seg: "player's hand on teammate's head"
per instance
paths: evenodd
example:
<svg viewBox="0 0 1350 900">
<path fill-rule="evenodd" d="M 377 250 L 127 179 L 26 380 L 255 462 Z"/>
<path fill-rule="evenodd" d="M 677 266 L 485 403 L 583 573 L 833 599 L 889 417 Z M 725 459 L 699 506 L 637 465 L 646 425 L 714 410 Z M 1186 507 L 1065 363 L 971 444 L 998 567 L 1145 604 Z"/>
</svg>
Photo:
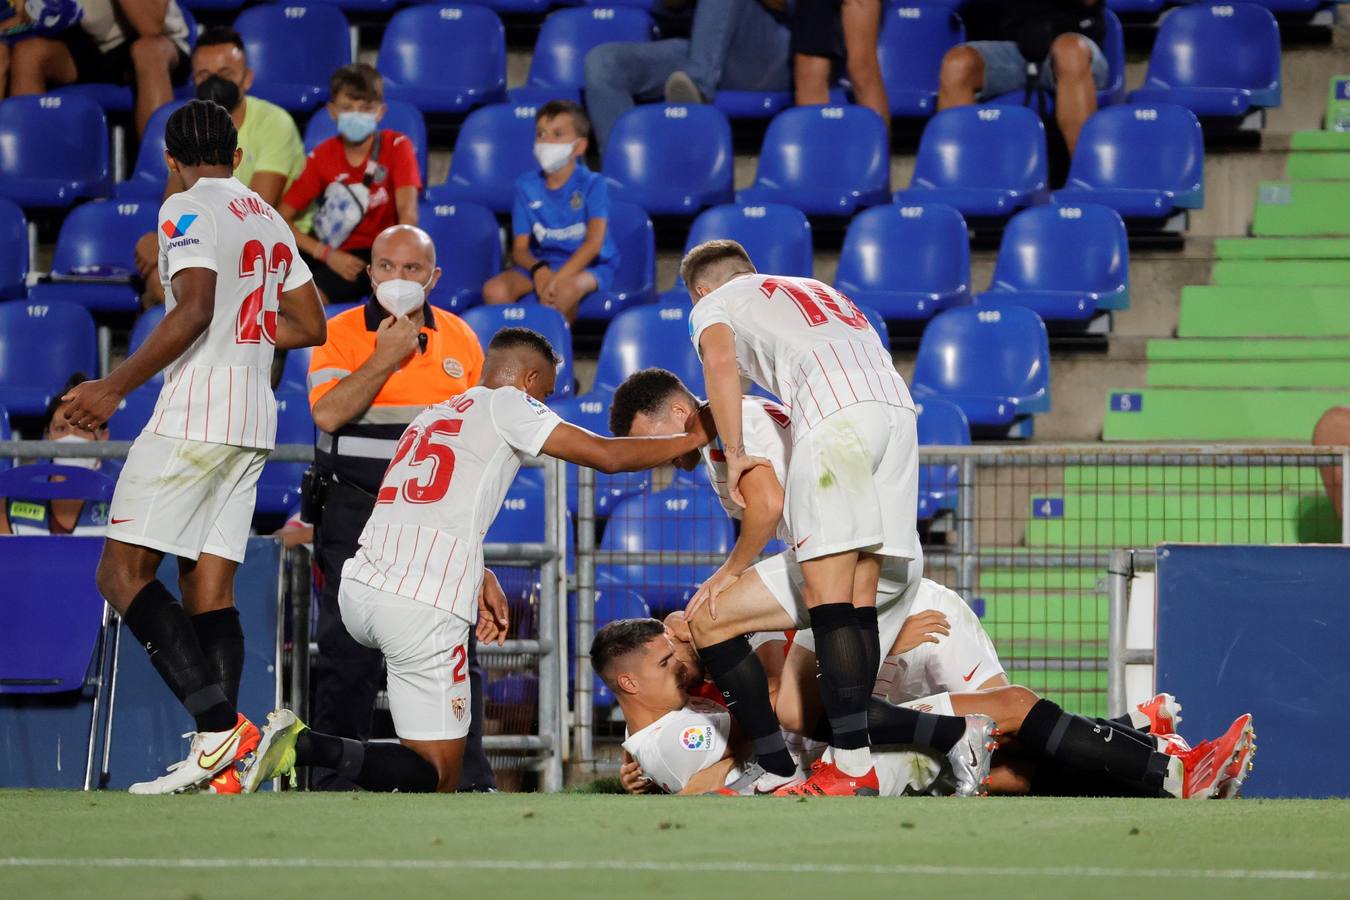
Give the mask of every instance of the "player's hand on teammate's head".
<svg viewBox="0 0 1350 900">
<path fill-rule="evenodd" d="M 419 343 L 420 325 L 408 316 L 397 317 L 390 315 L 383 319 L 377 328 L 376 343 L 376 351 L 386 363 L 400 365 L 418 349 Z"/>
<path fill-rule="evenodd" d="M 887 655 L 893 656 L 900 655 L 925 643 L 940 644 L 940 638 L 950 635 L 950 625 L 945 615 L 940 610 L 930 609 L 914 614 L 906 619 L 893 647 Z"/>
<path fill-rule="evenodd" d="M 82 382 L 69 390 L 60 400 L 64 405 L 64 417 L 75 427 L 88 431 L 95 431 L 105 424 L 116 411 L 124 397 L 123 393 L 108 384 L 107 379 L 96 379 Z"/>
</svg>

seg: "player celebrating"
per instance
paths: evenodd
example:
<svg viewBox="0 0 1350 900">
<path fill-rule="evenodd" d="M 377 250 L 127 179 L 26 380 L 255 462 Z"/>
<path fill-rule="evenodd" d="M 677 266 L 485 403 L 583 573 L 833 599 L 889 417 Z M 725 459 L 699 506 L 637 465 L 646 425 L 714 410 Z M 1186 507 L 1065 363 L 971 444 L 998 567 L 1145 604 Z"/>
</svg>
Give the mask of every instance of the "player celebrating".
<svg viewBox="0 0 1350 900">
<path fill-rule="evenodd" d="M 543 454 L 610 473 L 641 470 L 690 451 L 708 440 L 698 415 L 690 416 L 690 433 L 658 438 L 604 438 L 562 421 L 542 403 L 553 391 L 558 359 L 547 339 L 525 328 L 499 330 L 488 347 L 480 385 L 425 410 L 405 431 L 383 480 L 356 555 L 344 565 L 339 601 L 344 620 L 356 641 L 381 651 L 386 658 L 391 713 L 401 745 L 366 743 L 310 731 L 287 709 L 271 714 L 254 759 L 244 767 L 244 790 L 249 791 L 301 764 L 331 767 L 367 790 L 454 791 L 457 786 L 470 712 L 466 654 L 469 629 L 477 618 L 480 638 L 506 629 L 504 601 L 494 612 L 476 609 L 484 574 L 482 541 L 524 459 Z"/>
<path fill-rule="evenodd" d="M 244 656 L 243 636 L 233 598 L 234 572 L 244 558 L 259 474 L 275 440 L 276 402 L 269 384 L 274 348 L 291 349 L 323 343 L 327 325 L 309 272 L 296 251 L 289 227 L 270 206 L 231 175 L 242 156 L 229 112 L 211 101 L 192 101 L 172 114 L 165 125 L 166 163 L 182 189 L 161 205 L 159 273 L 165 289 L 167 314 L 140 348 L 105 378 L 81 383 L 65 394 L 67 420 L 82 430 L 101 428 L 127 394 L 168 367 L 155 412 L 129 452 L 110 505 L 107 538 L 97 572 L 98 589 L 150 655 L 152 664 L 197 724 L 188 757 L 157 780 L 131 785 L 131 793 L 153 794 L 185 791 L 211 779 L 214 791 L 238 792 L 234 765 L 257 745 L 259 731 L 235 709 Z M 155 574 L 166 552 L 178 556 L 182 608 Z"/>
</svg>

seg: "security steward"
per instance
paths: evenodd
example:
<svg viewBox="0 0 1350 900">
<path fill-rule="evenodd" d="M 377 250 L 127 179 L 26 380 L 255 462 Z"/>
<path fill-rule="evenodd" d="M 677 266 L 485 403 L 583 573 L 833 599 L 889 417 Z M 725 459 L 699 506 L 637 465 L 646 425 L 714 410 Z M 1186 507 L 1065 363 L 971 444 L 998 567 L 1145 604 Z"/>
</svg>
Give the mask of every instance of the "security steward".
<svg viewBox="0 0 1350 900">
<path fill-rule="evenodd" d="M 368 272 L 375 294 L 362 305 L 329 319 L 327 342 L 312 353 L 308 382 L 310 405 L 318 432 L 314 467 L 305 491 L 308 520 L 315 522 L 315 551 L 322 579 L 311 723 L 314 730 L 359 740 L 368 740 L 382 666 L 382 654 L 355 642 L 342 622 L 338 599 L 342 566 L 355 552 L 384 473 L 407 425 L 425 408 L 478 384 L 485 355 L 475 334 L 458 316 L 433 306 L 426 299 L 441 274 L 430 235 L 413 225 L 395 225 L 377 235 Z M 466 748 L 461 789 L 487 790 L 496 786 L 481 743 L 482 679 L 476 665 L 472 665 L 473 725 Z M 310 787 L 320 790 L 356 790 L 354 785 L 330 770 L 314 770 Z"/>
</svg>

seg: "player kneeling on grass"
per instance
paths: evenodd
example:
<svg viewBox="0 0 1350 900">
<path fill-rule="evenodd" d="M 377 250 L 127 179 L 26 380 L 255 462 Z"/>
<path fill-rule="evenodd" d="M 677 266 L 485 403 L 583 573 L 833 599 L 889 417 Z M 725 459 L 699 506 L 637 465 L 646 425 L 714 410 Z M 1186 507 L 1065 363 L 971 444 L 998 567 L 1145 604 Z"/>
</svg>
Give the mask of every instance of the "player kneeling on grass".
<svg viewBox="0 0 1350 900">
<path fill-rule="evenodd" d="M 469 630 L 478 619 L 481 637 L 502 636 L 509 622 L 494 579 L 488 579 L 485 598 L 482 536 L 489 529 L 523 460 L 542 454 L 609 473 L 644 470 L 697 447 L 708 440 L 699 414 L 691 414 L 687 433 L 658 438 L 604 438 L 563 421 L 542 403 L 553 391 L 558 358 L 546 338 L 524 327 L 499 330 L 487 349 L 480 385 L 423 411 L 402 434 L 354 556 L 344 565 L 339 600 L 344 622 L 358 643 L 380 650 L 386 658 L 390 709 L 401 745 L 372 743 L 311 732 L 288 709 L 272 713 L 254 759 L 244 768 L 244 790 L 251 791 L 297 764 L 330 767 L 367 790 L 417 792 L 456 790 L 471 710 L 466 657 Z"/>
</svg>

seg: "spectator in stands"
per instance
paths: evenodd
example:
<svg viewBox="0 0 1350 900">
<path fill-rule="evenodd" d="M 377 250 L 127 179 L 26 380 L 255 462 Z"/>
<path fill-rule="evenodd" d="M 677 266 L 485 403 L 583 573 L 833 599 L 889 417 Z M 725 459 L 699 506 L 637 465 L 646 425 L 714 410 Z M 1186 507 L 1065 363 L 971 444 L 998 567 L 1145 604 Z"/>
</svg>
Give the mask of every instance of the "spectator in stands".
<svg viewBox="0 0 1350 900">
<path fill-rule="evenodd" d="M 1110 68 L 1101 47 L 1105 36 L 1104 0 L 1002 0 L 998 10 L 998 40 L 968 42 L 949 49 L 941 64 L 938 106 L 940 110 L 966 105 L 1026 87 L 1055 92 L 1055 117 L 1071 154 L 1074 150 L 1082 127 L 1097 108 L 1096 92 L 1106 86 Z"/>
<path fill-rule="evenodd" d="M 299 130 L 290 114 L 271 102 L 246 95 L 253 82 L 242 37 L 231 28 L 216 26 L 202 32 L 191 58 L 193 80 L 197 98 L 216 102 L 228 109 L 238 132 L 238 145 L 244 156 L 234 175 L 271 206 L 276 207 L 286 187 L 298 177 L 305 164 L 305 155 Z M 149 232 L 142 236 L 136 246 L 136 265 L 146 284 L 147 306 L 164 302 L 163 289 L 158 276 L 158 244 L 156 232 Z M 171 177 L 164 192 L 166 198 L 175 191 Z"/>
<path fill-rule="evenodd" d="M 880 0 L 796 0 L 791 24 L 795 96 L 796 105 L 821 105 L 830 103 L 829 84 L 835 64 L 844 60 L 856 102 L 877 112 L 890 130 L 890 110 L 877 52 L 883 4 Z"/>
<path fill-rule="evenodd" d="M 615 42 L 594 47 L 585 58 L 586 102 L 595 127 L 598 148 L 603 152 L 615 121 L 638 101 L 661 100 L 672 103 L 711 102 L 718 90 L 789 91 L 792 83 L 788 67 L 789 33 L 782 16 L 787 0 L 697 0 L 689 39 L 671 39 L 648 43 Z M 687 0 L 663 0 L 671 11 L 687 6 Z"/>
<path fill-rule="evenodd" d="M 0 497 L 0 535 L 20 535 L 103 534 L 107 526 L 108 503 L 75 499 L 30 500 Z M 72 388 L 88 379 L 83 373 L 75 373 L 48 405 L 42 439 L 63 442 L 108 441 L 109 435 L 106 425 L 92 431 L 82 429 L 67 421 L 64 411 L 69 404 L 63 404 L 60 399 Z M 98 470 L 103 468 L 103 460 L 91 457 L 63 457 L 52 460 L 58 464 Z M 65 480 L 55 476 L 52 480 Z"/>
<path fill-rule="evenodd" d="M 1343 446 L 1350 445 L 1350 406 L 1338 406 L 1330 409 L 1324 413 L 1316 424 L 1311 443 L 1315 446 Z M 1343 484 L 1341 467 L 1337 465 L 1322 467 L 1321 473 L 1325 487 L 1338 517 L 1343 517 Z"/>
<path fill-rule="evenodd" d="M 296 242 L 314 275 L 315 282 L 327 303 L 350 302 L 370 296 L 371 284 L 367 269 L 371 260 L 371 247 L 377 235 L 394 224 L 416 225 L 418 221 L 418 195 L 423 184 L 414 147 L 408 136 L 378 126 L 385 112 L 382 77 L 371 65 L 359 63 L 339 68 L 331 77 L 328 113 L 337 123 L 338 134 L 322 143 L 310 153 L 302 173 L 285 194 L 278 211 L 295 229 Z M 314 203 L 316 207 L 311 235 L 297 225 L 297 220 Z"/>
<path fill-rule="evenodd" d="M 558 100 L 547 103 L 537 111 L 534 153 L 541 168 L 521 176 L 516 183 L 512 220 L 513 230 L 512 260 L 516 266 L 488 280 L 482 289 L 485 302 L 492 304 L 513 303 L 533 290 L 542 304 L 558 310 L 571 323 L 583 298 L 596 290 L 607 291 L 611 287 L 618 257 L 617 249 L 608 229 L 609 201 L 605 177 L 588 169 L 582 160 L 589 144 L 590 124 L 584 111 L 575 102 Z"/>
<path fill-rule="evenodd" d="M 47 34 L 55 35 L 78 23 L 84 14 L 78 0 L 0 0 L 0 100 L 7 96 L 10 61 L 9 45 L 25 36 Z"/>
<path fill-rule="evenodd" d="M 10 88 L 13 95 L 40 94 L 54 86 L 85 82 L 124 84 L 134 86 L 136 130 L 139 135 L 155 110 L 173 99 L 174 87 L 186 83 L 190 71 L 188 27 L 176 0 L 78 0 L 83 13 L 77 24 L 57 34 L 35 33 L 15 42 L 10 51 Z"/>
</svg>

